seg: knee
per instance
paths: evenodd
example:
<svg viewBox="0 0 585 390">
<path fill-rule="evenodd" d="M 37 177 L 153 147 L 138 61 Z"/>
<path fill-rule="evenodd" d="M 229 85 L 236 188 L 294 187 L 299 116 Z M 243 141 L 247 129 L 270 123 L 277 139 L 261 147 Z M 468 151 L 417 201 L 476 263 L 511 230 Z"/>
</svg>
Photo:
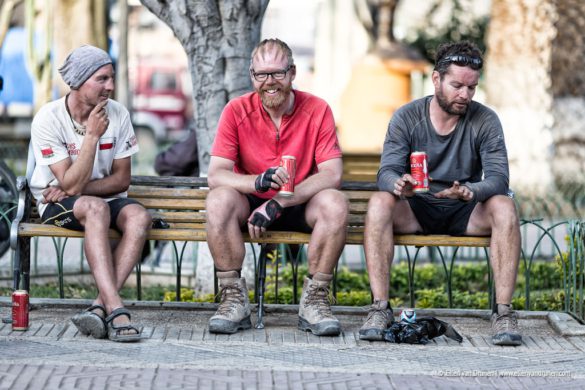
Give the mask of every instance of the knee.
<svg viewBox="0 0 585 390">
<path fill-rule="evenodd" d="M 315 207 L 322 219 L 333 221 L 340 225 L 345 226 L 349 212 L 349 202 L 346 196 L 340 191 L 332 189 L 328 189 L 321 192 L 315 204 Z"/>
<path fill-rule="evenodd" d="M 102 222 L 109 224 L 110 220 L 109 206 L 106 201 L 101 198 L 89 196 L 85 196 L 78 200 L 79 204 L 76 202 L 74 206 L 74 213 L 91 224 Z"/>
<path fill-rule="evenodd" d="M 491 197 L 488 201 L 493 226 L 496 228 L 507 228 L 515 230 L 519 229 L 519 220 L 516 206 L 512 198 L 502 195 L 501 195 Z"/>
<path fill-rule="evenodd" d="M 208 222 L 224 222 L 235 216 L 240 201 L 242 196 L 239 192 L 232 188 L 226 187 L 219 187 L 210 191 L 206 199 L 206 216 Z"/>
<path fill-rule="evenodd" d="M 367 214 L 367 219 L 370 221 L 387 221 L 391 219 L 394 208 L 398 200 L 395 196 L 387 192 L 375 192 L 371 197 L 368 203 Z"/>
<path fill-rule="evenodd" d="M 146 232 L 152 225 L 152 217 L 148 211 L 141 206 L 136 212 L 132 214 L 131 219 L 130 217 L 131 224 L 141 231 Z"/>
</svg>

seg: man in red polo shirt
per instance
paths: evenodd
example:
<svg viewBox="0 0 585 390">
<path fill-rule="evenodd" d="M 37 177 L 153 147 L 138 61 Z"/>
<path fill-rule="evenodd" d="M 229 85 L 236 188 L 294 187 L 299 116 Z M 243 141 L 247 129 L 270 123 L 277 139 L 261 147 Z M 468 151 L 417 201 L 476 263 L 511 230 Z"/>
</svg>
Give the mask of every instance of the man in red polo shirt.
<svg viewBox="0 0 585 390">
<path fill-rule="evenodd" d="M 287 44 L 277 39 L 269 39 L 261 42 L 252 52 L 250 72 L 255 91 L 230 101 L 223 111 L 212 150 L 208 176 L 208 182 L 211 190 L 207 198 L 207 223 L 209 247 L 216 267 L 221 290 L 221 302 L 217 311 L 208 324 L 211 333 L 232 333 L 251 327 L 249 302 L 245 281 L 240 274 L 245 253 L 242 229 L 246 228 L 253 239 L 259 237 L 267 230 L 292 230 L 312 233 L 308 251 L 309 275 L 305 280 L 299 310 L 299 328 L 317 335 L 339 335 L 341 328 L 338 320 L 332 315 L 328 298 L 332 275 L 344 245 L 349 202 L 337 188 L 341 185 L 342 163 L 332 112 L 326 102 L 312 95 L 291 89 L 296 72 L 291 50 Z M 295 189 L 293 197 L 284 197 L 278 193 L 279 188 L 290 179 L 289 173 L 279 165 L 283 155 L 293 155 L 296 159 Z"/>
</svg>

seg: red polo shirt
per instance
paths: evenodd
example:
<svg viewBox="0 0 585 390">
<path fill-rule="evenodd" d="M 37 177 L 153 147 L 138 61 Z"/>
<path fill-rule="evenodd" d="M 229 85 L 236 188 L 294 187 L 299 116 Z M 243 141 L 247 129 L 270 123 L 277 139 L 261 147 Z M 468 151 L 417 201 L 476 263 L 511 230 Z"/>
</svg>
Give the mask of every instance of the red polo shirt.
<svg viewBox="0 0 585 390">
<path fill-rule="evenodd" d="M 259 95 L 253 92 L 231 100 L 224 109 L 219 121 L 217 134 L 210 155 L 235 161 L 234 172 L 245 174 L 260 174 L 270 167 L 279 166 L 282 155 L 291 155 L 296 157 L 296 167 L 295 186 L 317 171 L 317 165 L 327 160 L 342 157 L 335 129 L 334 119 L 330 108 L 324 100 L 307 93 L 294 90 L 295 98 L 292 114 L 283 116 L 280 129 L 276 129 L 268 114 L 263 108 Z M 275 191 L 271 190 L 256 196 L 268 199 L 275 195 Z"/>
</svg>

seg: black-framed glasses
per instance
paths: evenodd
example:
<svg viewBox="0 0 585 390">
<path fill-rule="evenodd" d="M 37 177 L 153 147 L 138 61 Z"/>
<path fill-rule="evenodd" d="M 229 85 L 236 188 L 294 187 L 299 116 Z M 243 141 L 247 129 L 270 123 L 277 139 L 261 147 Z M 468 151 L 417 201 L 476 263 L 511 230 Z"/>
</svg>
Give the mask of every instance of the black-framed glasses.
<svg viewBox="0 0 585 390">
<path fill-rule="evenodd" d="M 481 58 L 474 57 L 463 55 L 451 55 L 443 58 L 437 63 L 437 66 L 444 64 L 453 63 L 460 66 L 467 66 L 469 65 L 473 67 L 482 68 L 483 62 Z"/>
<path fill-rule="evenodd" d="M 290 69 L 294 67 L 294 65 L 289 65 L 288 67 L 282 70 L 271 72 L 255 72 L 252 68 L 250 71 L 255 80 L 259 82 L 263 82 L 267 80 L 269 76 L 273 76 L 271 77 L 276 80 L 281 80 L 285 78 L 287 73 Z"/>
</svg>

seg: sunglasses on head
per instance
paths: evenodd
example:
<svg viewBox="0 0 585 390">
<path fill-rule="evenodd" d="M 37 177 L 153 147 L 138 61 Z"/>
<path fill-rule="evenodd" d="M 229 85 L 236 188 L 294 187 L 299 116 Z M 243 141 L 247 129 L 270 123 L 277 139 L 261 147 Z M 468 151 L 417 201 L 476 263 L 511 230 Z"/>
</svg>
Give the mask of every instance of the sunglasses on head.
<svg viewBox="0 0 585 390">
<path fill-rule="evenodd" d="M 439 61 L 437 65 L 440 65 L 449 63 L 453 63 L 460 66 L 464 66 L 471 65 L 480 68 L 482 67 L 483 62 L 481 58 L 472 57 L 464 55 L 451 55 L 443 58 Z"/>
</svg>

